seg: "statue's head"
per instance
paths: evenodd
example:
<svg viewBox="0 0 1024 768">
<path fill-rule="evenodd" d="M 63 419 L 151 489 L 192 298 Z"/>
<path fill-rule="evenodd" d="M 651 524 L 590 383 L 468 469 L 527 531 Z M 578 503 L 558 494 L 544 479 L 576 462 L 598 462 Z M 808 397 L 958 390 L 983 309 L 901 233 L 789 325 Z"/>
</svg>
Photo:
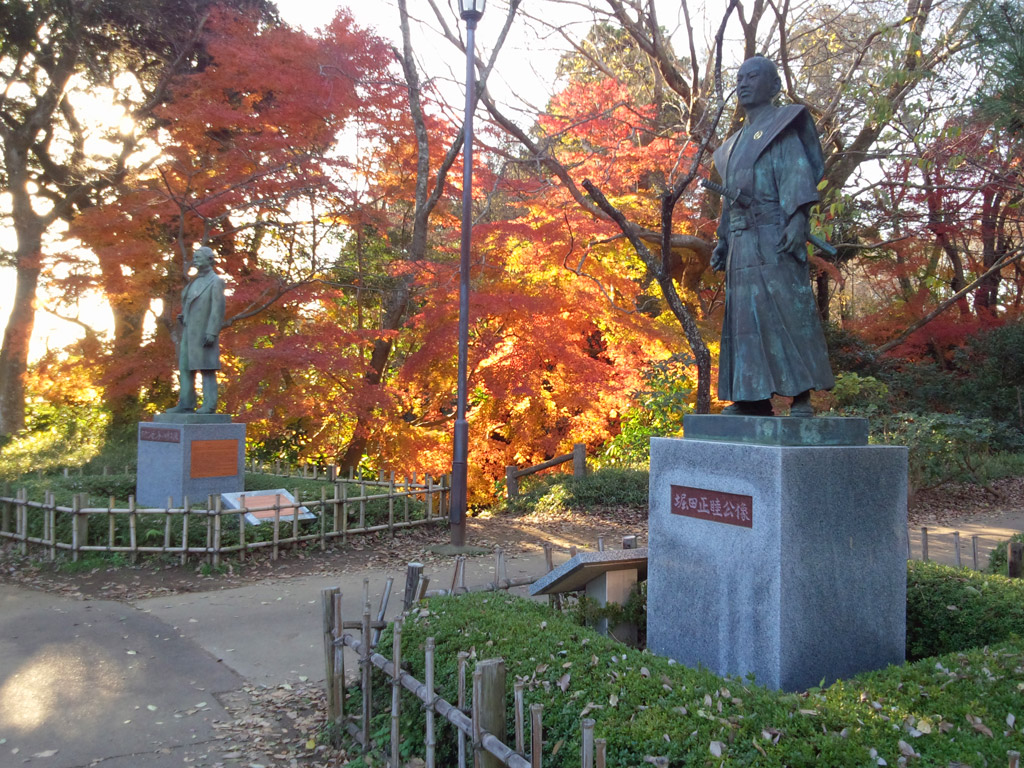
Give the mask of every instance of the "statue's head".
<svg viewBox="0 0 1024 768">
<path fill-rule="evenodd" d="M 203 246 L 195 250 L 192 263 L 194 267 L 199 268 L 205 266 L 213 266 L 216 257 L 214 252 L 210 247 Z"/>
<path fill-rule="evenodd" d="M 767 58 L 760 56 L 755 56 L 748 59 L 741 65 L 737 78 L 737 93 L 740 104 L 746 108 L 770 103 L 775 96 L 781 89 L 781 81 L 776 65 Z"/>
</svg>

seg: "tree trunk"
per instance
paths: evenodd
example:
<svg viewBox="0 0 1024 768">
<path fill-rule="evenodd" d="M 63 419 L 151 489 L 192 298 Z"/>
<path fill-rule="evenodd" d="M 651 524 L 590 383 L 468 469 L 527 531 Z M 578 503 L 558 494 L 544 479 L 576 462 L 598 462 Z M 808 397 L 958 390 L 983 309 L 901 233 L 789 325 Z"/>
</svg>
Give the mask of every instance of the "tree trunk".
<svg viewBox="0 0 1024 768">
<path fill-rule="evenodd" d="M 0 352 L 0 435 L 9 435 L 25 428 L 25 385 L 30 341 L 34 326 L 36 294 L 40 272 L 41 257 L 39 239 L 18 248 L 16 263 L 17 271 L 14 301 L 7 323 Z"/>
</svg>

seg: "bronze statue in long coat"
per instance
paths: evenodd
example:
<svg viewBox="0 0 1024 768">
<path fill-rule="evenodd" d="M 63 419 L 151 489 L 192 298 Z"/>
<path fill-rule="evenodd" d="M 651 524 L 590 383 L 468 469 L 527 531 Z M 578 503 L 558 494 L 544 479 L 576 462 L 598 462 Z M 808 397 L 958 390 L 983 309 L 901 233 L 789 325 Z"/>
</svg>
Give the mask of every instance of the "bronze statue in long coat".
<svg viewBox="0 0 1024 768">
<path fill-rule="evenodd" d="M 726 272 L 726 300 L 720 350 L 719 399 L 734 402 L 723 412 L 744 415 L 772 415 L 770 399 L 774 394 L 795 397 L 790 416 L 811 416 L 810 389 L 830 389 L 834 384 L 826 344 L 809 278 L 806 244 L 809 231 L 808 217 L 811 206 L 818 201 L 817 185 L 824 173 L 823 157 L 813 120 L 805 108 L 796 104 L 777 108 L 770 103 L 780 86 L 777 70 L 769 60 L 757 56 L 742 64 L 736 90 L 747 114 L 743 129 L 729 137 L 714 154 L 714 164 L 729 194 L 725 195 L 712 267 Z"/>
<path fill-rule="evenodd" d="M 179 403 L 169 412 L 190 412 L 196 410 L 195 373 L 202 373 L 203 404 L 198 413 L 215 413 L 218 398 L 216 372 L 220 367 L 219 336 L 225 315 L 225 300 L 224 281 L 213 270 L 214 253 L 209 247 L 200 247 L 193 255 L 193 264 L 198 273 L 182 290 L 182 309 L 179 320 L 183 326 L 179 346 L 179 370 L 180 386 Z"/>
</svg>

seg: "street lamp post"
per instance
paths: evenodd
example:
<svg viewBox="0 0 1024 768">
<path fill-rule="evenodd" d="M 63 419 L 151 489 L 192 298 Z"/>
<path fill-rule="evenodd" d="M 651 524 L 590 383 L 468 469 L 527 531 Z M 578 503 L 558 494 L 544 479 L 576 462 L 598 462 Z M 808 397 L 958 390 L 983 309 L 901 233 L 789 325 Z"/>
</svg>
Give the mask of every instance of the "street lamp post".
<svg viewBox="0 0 1024 768">
<path fill-rule="evenodd" d="M 460 299 L 459 306 L 457 407 L 454 437 L 450 510 L 451 543 L 455 546 L 465 546 L 467 499 L 468 422 L 466 417 L 467 401 L 468 332 L 470 275 L 470 255 L 472 220 L 473 118 L 475 76 L 474 55 L 476 26 L 484 11 L 485 0 L 459 0 L 460 14 L 467 24 L 466 57 L 466 96 L 463 147 L 464 174 L 463 181 L 460 265 Z"/>
</svg>

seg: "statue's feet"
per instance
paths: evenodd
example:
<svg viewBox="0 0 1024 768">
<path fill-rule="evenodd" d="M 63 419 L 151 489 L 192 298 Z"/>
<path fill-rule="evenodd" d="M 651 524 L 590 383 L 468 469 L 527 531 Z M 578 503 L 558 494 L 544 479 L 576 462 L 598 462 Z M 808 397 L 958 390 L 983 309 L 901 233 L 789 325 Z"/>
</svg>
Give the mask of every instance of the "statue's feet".
<svg viewBox="0 0 1024 768">
<path fill-rule="evenodd" d="M 770 417 L 774 415 L 770 399 L 753 401 L 737 401 L 726 407 L 720 412 L 724 415 L 739 416 L 765 416 Z"/>
<path fill-rule="evenodd" d="M 810 400 L 810 389 L 796 396 L 795 396 L 792 402 L 789 413 L 790 417 L 806 418 L 814 417 L 814 410 Z"/>
<path fill-rule="evenodd" d="M 214 414 L 216 409 L 215 406 L 206 407 L 208 406 L 203 406 L 196 411 L 196 413 L 201 414 Z"/>
<path fill-rule="evenodd" d="M 179 403 L 179 404 L 171 408 L 167 409 L 166 413 L 189 413 L 194 412 L 194 408 L 183 405 Z"/>
</svg>

